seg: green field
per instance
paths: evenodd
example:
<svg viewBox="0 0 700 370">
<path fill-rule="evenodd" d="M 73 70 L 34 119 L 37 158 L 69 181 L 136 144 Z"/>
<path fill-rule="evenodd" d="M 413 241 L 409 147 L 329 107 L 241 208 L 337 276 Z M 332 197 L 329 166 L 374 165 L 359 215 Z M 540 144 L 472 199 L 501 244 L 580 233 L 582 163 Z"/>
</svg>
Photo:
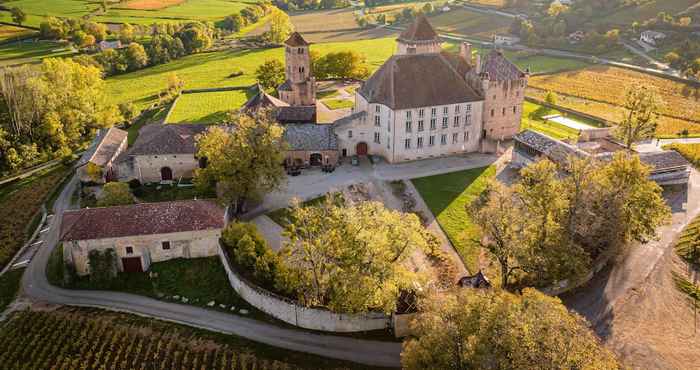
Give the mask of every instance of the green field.
<svg viewBox="0 0 700 370">
<path fill-rule="evenodd" d="M 38 62 L 45 58 L 71 55 L 75 52 L 63 45 L 54 42 L 46 41 L 37 42 L 29 41 L 20 41 L 22 42 L 0 45 L 0 66 L 5 66 L 28 63 Z"/>
<path fill-rule="evenodd" d="M 467 214 L 465 207 L 483 192 L 489 180 L 495 177 L 496 171 L 495 166 L 490 166 L 445 174 L 414 179 L 412 181 L 415 186 L 455 248 L 463 260 L 468 270 L 474 272 L 479 270 L 480 233 L 478 227 L 472 223 Z"/>
<path fill-rule="evenodd" d="M 656 17 L 658 13 L 665 12 L 671 15 L 675 15 L 684 11 L 697 4 L 697 0 L 656 0 L 654 1 L 645 1 L 640 5 L 625 8 L 615 12 L 604 14 L 600 17 L 594 17 L 593 22 L 599 24 L 629 25 L 635 21 L 642 22 Z M 693 21 L 698 22 L 694 18 Z"/>
<path fill-rule="evenodd" d="M 258 66 L 269 59 L 275 59 L 283 60 L 283 48 L 278 48 L 261 50 L 224 51 L 191 55 L 170 63 L 159 65 L 134 72 L 113 77 L 107 79 L 108 92 L 115 103 L 134 102 L 141 109 L 157 100 L 157 94 L 165 88 L 168 73 L 176 73 L 185 83 L 185 89 L 225 87 L 247 87 L 255 82 L 255 71 Z M 396 41 L 392 38 L 377 39 L 312 45 L 312 50 L 316 50 L 321 54 L 343 50 L 358 50 L 365 54 L 372 69 L 377 69 L 394 51 Z M 229 77 L 235 69 L 242 70 L 245 74 L 233 78 Z"/>
<path fill-rule="evenodd" d="M 11 41 L 16 39 L 38 34 L 36 30 L 26 28 L 7 25 L 0 25 L 0 42 Z"/>
<path fill-rule="evenodd" d="M 208 124 L 219 123 L 226 118 L 227 112 L 237 109 L 247 101 L 246 91 L 242 89 L 233 91 L 194 93 L 184 94 L 179 97 L 168 118 L 166 123 L 191 123 Z"/>
<path fill-rule="evenodd" d="M 12 0 L 3 2 L 3 6 L 8 8 L 17 7 L 23 10 L 27 15 L 26 25 L 37 26 L 42 22 L 45 17 L 49 16 L 78 18 L 85 16 L 99 7 L 99 1 L 77 0 Z M 9 12 L 0 12 L 0 21 L 12 22 Z"/>
<path fill-rule="evenodd" d="M 447 12 L 438 14 L 430 17 L 430 22 L 438 32 L 465 36 L 487 40 L 490 40 L 494 34 L 502 34 L 507 33 L 512 21 L 508 18 L 495 15 L 487 15 L 462 9 L 458 9 Z"/>
<path fill-rule="evenodd" d="M 321 102 L 327 107 L 332 110 L 343 109 L 351 108 L 354 106 L 354 102 L 352 100 L 342 99 L 328 99 L 326 100 L 322 100 Z"/>
</svg>

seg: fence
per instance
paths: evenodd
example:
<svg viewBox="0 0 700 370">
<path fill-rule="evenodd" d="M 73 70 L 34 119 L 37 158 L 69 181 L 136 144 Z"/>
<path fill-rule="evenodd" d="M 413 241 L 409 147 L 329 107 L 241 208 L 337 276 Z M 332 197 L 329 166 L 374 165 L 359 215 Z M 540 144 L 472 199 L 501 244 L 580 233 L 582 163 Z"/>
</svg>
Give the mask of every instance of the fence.
<svg viewBox="0 0 700 370">
<path fill-rule="evenodd" d="M 385 329 L 391 325 L 391 318 L 381 313 L 355 314 L 339 314 L 323 309 L 311 308 L 300 306 L 296 302 L 268 291 L 248 281 L 238 273 L 230 262 L 227 252 L 219 244 L 218 249 L 219 256 L 226 271 L 230 284 L 237 293 L 251 305 L 273 317 L 293 325 L 307 329 L 331 332 L 358 332 Z"/>
</svg>

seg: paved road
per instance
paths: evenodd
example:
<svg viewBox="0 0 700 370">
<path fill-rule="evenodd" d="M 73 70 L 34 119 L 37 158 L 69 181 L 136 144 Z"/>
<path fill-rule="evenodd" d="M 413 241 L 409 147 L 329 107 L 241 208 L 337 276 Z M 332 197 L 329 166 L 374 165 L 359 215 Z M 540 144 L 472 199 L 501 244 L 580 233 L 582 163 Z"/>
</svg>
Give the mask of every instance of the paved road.
<svg viewBox="0 0 700 370">
<path fill-rule="evenodd" d="M 115 292 L 72 290 L 60 289 L 49 284 L 46 278 L 46 266 L 53 247 L 57 244 L 62 213 L 69 205 L 71 194 L 77 182 L 75 176 L 61 193 L 54 206 L 55 218 L 50 231 L 44 234 L 45 246 L 39 250 L 27 269 L 22 281 L 22 290 L 24 295 L 34 300 L 56 304 L 101 308 L 113 311 L 125 312 L 238 336 L 277 347 L 375 366 L 400 367 L 401 343 L 380 342 L 328 335 L 315 334 L 299 330 L 281 328 L 271 324 L 233 315 L 191 306 L 164 302 L 136 295 Z"/>
</svg>

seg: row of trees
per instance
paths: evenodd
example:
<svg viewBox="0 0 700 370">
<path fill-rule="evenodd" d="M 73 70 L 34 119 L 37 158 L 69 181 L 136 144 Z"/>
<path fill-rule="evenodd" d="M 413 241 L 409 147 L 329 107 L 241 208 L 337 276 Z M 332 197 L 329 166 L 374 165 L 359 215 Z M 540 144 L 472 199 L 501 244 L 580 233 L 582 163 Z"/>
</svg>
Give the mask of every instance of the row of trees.
<svg viewBox="0 0 700 370">
<path fill-rule="evenodd" d="M 347 0 L 275 0 L 275 4 L 281 9 L 287 11 L 301 10 L 322 9 L 331 9 L 342 8 L 350 6 L 350 2 Z"/>
<path fill-rule="evenodd" d="M 680 71 L 685 75 L 694 77 L 700 80 L 700 41 L 698 40 L 687 39 L 672 51 L 665 55 L 665 59 L 671 67 Z"/>
<path fill-rule="evenodd" d="M 320 56 L 314 51 L 310 52 L 313 76 L 318 79 L 364 79 L 368 77 L 370 72 L 366 59 L 363 55 L 353 50 L 333 52 Z M 285 82 L 285 70 L 284 65 L 279 59 L 270 59 L 261 64 L 256 70 L 256 78 L 258 82 L 265 90 L 272 91 Z"/>
<path fill-rule="evenodd" d="M 223 22 L 222 26 L 223 28 L 233 32 L 238 32 L 243 28 L 247 26 L 258 22 L 262 18 L 270 14 L 274 7 L 270 2 L 261 2 L 244 8 L 241 12 L 226 17 Z"/>
<path fill-rule="evenodd" d="M 89 46 L 107 39 L 108 33 L 108 29 L 106 25 L 92 21 L 88 21 L 78 18 L 64 18 L 48 17 L 46 20 L 40 23 L 40 34 L 43 39 L 70 39 L 79 46 Z"/>
<path fill-rule="evenodd" d="M 110 126 L 124 120 L 118 108 L 108 102 L 100 69 L 93 66 L 87 66 L 68 59 L 47 59 L 37 66 L 25 66 L 3 69 L 0 73 L 0 94 L 4 104 L 0 120 L 0 172 L 12 171 L 52 158 L 69 156 L 93 136 L 96 129 Z"/>
</svg>

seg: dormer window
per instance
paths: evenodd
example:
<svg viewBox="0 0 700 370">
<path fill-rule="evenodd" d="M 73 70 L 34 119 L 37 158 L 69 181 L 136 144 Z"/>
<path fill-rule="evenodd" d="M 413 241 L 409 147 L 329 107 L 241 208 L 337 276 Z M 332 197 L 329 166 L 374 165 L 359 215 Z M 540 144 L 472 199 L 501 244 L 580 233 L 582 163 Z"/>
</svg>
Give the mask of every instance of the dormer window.
<svg viewBox="0 0 700 370">
<path fill-rule="evenodd" d="M 298 54 L 304 54 L 304 48 L 298 48 L 298 51 L 297 49 Z"/>
</svg>

